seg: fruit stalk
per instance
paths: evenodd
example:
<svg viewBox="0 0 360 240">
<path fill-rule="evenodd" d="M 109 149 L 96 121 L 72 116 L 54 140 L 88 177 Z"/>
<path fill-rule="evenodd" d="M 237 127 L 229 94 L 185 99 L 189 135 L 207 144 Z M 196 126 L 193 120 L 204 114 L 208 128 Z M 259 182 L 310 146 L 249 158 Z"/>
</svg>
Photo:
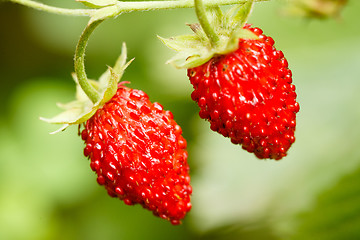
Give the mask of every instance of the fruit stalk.
<svg viewBox="0 0 360 240">
<path fill-rule="evenodd" d="M 56 7 L 50 6 L 45 4 L 30 0 L 8 0 L 11 2 L 17 3 L 25 6 L 39 10 L 46 12 L 63 15 L 76 16 L 90 16 L 94 11 L 95 10 L 89 9 L 69 9 Z"/>
<path fill-rule="evenodd" d="M 89 22 L 89 23 L 84 30 L 81 35 L 76 48 L 74 60 L 74 66 L 77 79 L 82 89 L 89 98 L 94 104 L 99 100 L 100 96 L 98 92 L 89 82 L 86 74 L 84 60 L 86 47 L 90 36 L 94 30 L 103 20 L 97 20 L 99 21 Z"/>
<path fill-rule="evenodd" d="M 195 11 L 200 24 L 204 31 L 206 35 L 210 41 L 212 47 L 216 47 L 219 41 L 219 37 L 211 25 L 206 15 L 206 11 L 202 0 L 194 0 L 195 7 Z"/>
<path fill-rule="evenodd" d="M 183 0 L 181 1 L 147 1 L 127 2 L 119 1 L 116 5 L 117 10 L 115 16 L 125 13 L 137 11 L 163 10 L 170 9 L 187 8 L 191 8 L 195 7 L 194 0 Z M 49 6 L 45 4 L 30 0 L 8 0 L 8 1 L 16 3 L 46 12 L 64 15 L 81 16 L 90 16 L 95 13 L 99 9 L 71 9 L 61 8 Z M 205 7 L 228 5 L 239 4 L 243 4 L 249 1 L 247 0 L 207 0 L 203 3 Z M 255 0 L 255 2 L 269 1 L 267 0 Z"/>
</svg>

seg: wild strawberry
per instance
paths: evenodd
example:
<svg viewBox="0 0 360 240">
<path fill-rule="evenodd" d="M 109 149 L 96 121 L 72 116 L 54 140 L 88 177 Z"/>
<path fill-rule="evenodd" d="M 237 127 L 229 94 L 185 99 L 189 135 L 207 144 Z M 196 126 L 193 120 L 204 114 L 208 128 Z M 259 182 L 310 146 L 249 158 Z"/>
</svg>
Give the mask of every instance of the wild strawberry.
<svg viewBox="0 0 360 240">
<path fill-rule="evenodd" d="M 287 155 L 287 151 L 295 140 L 294 134 L 296 122 L 296 114 L 299 110 L 299 105 L 296 101 L 295 87 L 292 83 L 292 73 L 282 52 L 275 49 L 273 39 L 263 34 L 260 28 L 251 28 L 249 24 L 244 24 L 252 6 L 252 0 L 240 7 L 236 6 L 227 13 L 223 15 L 217 7 L 209 8 L 210 25 L 216 35 L 206 31 L 198 24 L 192 24 L 191 28 L 196 34 L 169 38 L 171 39 L 161 39 L 166 45 L 180 52 L 169 61 L 179 68 L 186 68 L 188 77 L 194 88 L 191 98 L 197 102 L 200 108 L 199 116 L 210 121 L 210 128 L 231 139 L 233 144 L 241 144 L 244 149 L 255 154 L 260 159 L 266 158 L 279 159 Z"/>
<path fill-rule="evenodd" d="M 127 205 L 140 204 L 145 208 L 150 210 L 156 215 L 168 220 L 173 224 L 179 224 L 191 207 L 190 196 L 192 189 L 190 185 L 189 168 L 187 161 L 186 142 L 181 135 L 182 131 L 180 126 L 176 124 L 170 111 L 164 111 L 162 106 L 158 103 L 151 103 L 148 97 L 143 91 L 127 88 L 121 82 L 114 97 L 95 113 L 86 123 L 81 135 L 86 144 L 84 154 L 89 157 L 91 161 L 90 165 L 93 171 L 98 175 L 97 182 L 105 187 L 109 195 L 123 200 Z"/>
<path fill-rule="evenodd" d="M 148 96 L 143 91 L 128 88 L 124 86 L 124 82 L 118 83 L 126 68 L 131 62 L 126 63 L 126 47 L 124 43 L 121 54 L 113 68 L 109 68 L 97 81 L 91 80 L 89 82 L 99 94 L 99 98 L 94 104 L 80 87 L 78 79 L 74 77 L 77 87 L 76 100 L 66 104 L 59 104 L 65 111 L 50 119 L 41 119 L 50 123 L 64 124 L 56 133 L 72 125 L 82 125 L 86 128 L 81 132 L 81 136 L 85 143 L 84 155 L 90 158 L 90 166 L 97 175 L 97 182 L 105 187 L 109 195 L 121 199 L 126 205 L 140 204 L 145 208 L 151 210 L 155 215 L 168 220 L 174 225 L 179 224 L 191 208 L 190 197 L 192 190 L 190 183 L 189 168 L 187 161 L 186 141 L 182 136 L 182 129 L 176 124 L 170 111 L 164 111 L 162 106 L 158 103 L 151 103 Z"/>
<path fill-rule="evenodd" d="M 299 110 L 299 105 L 296 101 L 295 87 L 292 83 L 292 74 L 288 67 L 288 63 L 281 51 L 277 51 L 273 46 L 274 40 L 270 37 L 265 36 L 259 28 L 250 28 L 250 25 L 245 25 L 245 28 L 250 30 L 257 35 L 259 39 L 239 39 L 238 49 L 231 53 L 214 57 L 204 64 L 194 68 L 188 69 L 188 76 L 195 89 L 190 97 L 197 102 L 200 108 L 199 116 L 211 122 L 211 129 L 220 133 L 224 136 L 231 138 L 232 143 L 241 144 L 243 148 L 250 152 L 254 152 L 258 158 L 270 158 L 279 159 L 285 156 L 287 151 L 294 141 L 295 120 L 296 114 Z"/>
</svg>

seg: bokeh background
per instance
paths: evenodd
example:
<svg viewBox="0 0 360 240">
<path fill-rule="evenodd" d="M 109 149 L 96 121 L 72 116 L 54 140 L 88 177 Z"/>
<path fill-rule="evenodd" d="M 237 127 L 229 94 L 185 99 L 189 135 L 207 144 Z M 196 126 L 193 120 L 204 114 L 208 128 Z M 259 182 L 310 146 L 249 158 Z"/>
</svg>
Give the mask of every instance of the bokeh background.
<svg viewBox="0 0 360 240">
<path fill-rule="evenodd" d="M 274 38 L 277 48 L 283 51 L 292 70 L 301 109 L 297 118 L 296 140 L 287 157 L 280 161 L 259 160 L 221 136 L 209 130 L 209 124 L 198 117 L 198 107 L 190 98 L 192 89 L 185 72 L 164 64 L 174 53 L 161 44 L 156 35 L 167 37 L 191 32 L 184 24 L 197 21 L 193 9 L 129 13 L 107 21 L 98 27 L 90 40 L 86 57 L 88 77 L 98 78 L 108 65 L 112 65 L 121 50 L 122 41 L 127 43 L 129 56 L 137 58 L 127 70 L 123 79 L 131 82 L 131 87 L 143 89 L 153 101 L 157 101 L 173 112 L 187 139 L 193 188 L 192 209 L 181 226 L 174 226 L 138 206 L 126 206 L 123 202 L 109 197 L 104 189 L 96 183 L 96 177 L 83 154 L 83 144 L 74 126 L 56 135 L 48 135 L 58 127 L 40 121 L 38 116 L 51 117 L 60 111 L 54 103 L 72 101 L 75 90 L 70 74 L 73 70 L 73 53 L 79 36 L 87 21 L 86 17 L 57 16 L 5 2 L 0 2 L 0 192 L 0 240 L 77 239 L 226 239 L 317 239 L 360 239 L 360 36 L 359 23 L 360 1 L 350 0 L 337 19 L 320 20 L 289 16 L 282 14 L 285 1 L 273 0 L 256 4 L 249 21 Z M 79 8 L 84 6 L 71 0 L 55 1 L 42 1 L 55 6 Z"/>
</svg>

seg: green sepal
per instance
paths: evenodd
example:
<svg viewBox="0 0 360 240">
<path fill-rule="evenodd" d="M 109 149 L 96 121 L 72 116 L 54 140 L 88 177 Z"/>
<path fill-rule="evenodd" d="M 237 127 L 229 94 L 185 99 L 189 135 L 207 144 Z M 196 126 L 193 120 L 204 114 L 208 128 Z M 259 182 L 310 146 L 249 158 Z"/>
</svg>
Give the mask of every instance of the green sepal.
<svg viewBox="0 0 360 240">
<path fill-rule="evenodd" d="M 208 51 L 209 49 L 208 47 L 203 45 L 201 39 L 198 35 L 194 34 L 195 35 L 184 35 L 167 39 L 163 38 L 159 36 L 157 37 L 167 46 L 179 52 L 174 56 L 166 62 L 172 64 L 178 68 L 188 68 L 194 65 L 200 65 L 206 62 L 212 57 L 212 53 Z"/>
<path fill-rule="evenodd" d="M 235 31 L 240 28 L 242 28 L 247 21 L 249 16 L 250 16 L 253 5 L 253 1 L 249 1 L 240 6 L 238 6 L 238 9 L 235 9 L 236 14 L 228 19 L 232 22 L 229 24 L 233 26 L 233 28 L 234 32 Z"/>
<path fill-rule="evenodd" d="M 193 68 L 202 65 L 216 55 L 220 55 L 227 54 L 234 51 L 238 48 L 238 41 L 240 38 L 249 39 L 258 39 L 257 35 L 247 29 L 243 29 L 244 24 L 245 24 L 253 6 L 253 1 L 249 1 L 245 3 L 237 5 L 231 8 L 224 14 L 222 12 L 219 6 L 209 7 L 206 10 L 206 14 L 214 30 L 219 38 L 219 42 L 217 42 L 216 46 L 212 46 L 204 31 L 198 23 L 192 24 L 188 24 L 194 33 L 190 35 L 184 35 L 175 37 L 167 38 L 158 37 L 166 46 L 178 52 L 175 56 L 168 60 L 167 62 L 178 68 Z"/>
<path fill-rule="evenodd" d="M 118 3 L 118 0 L 77 0 L 75 1 L 83 3 L 86 6 L 93 8 L 101 8 L 107 6 L 114 5 Z"/>
<path fill-rule="evenodd" d="M 159 36 L 158 37 L 166 46 L 177 51 L 183 51 L 189 48 L 194 48 L 200 43 L 201 39 L 196 35 L 181 35 L 179 36 L 178 36 L 166 39 Z"/>
<path fill-rule="evenodd" d="M 205 42 L 200 38 L 198 34 L 188 35 L 183 35 L 166 39 L 158 36 L 158 37 L 165 45 L 174 50 L 179 52 L 166 62 L 171 64 L 178 68 L 185 68 L 187 69 L 202 65 L 212 58 L 213 56 L 226 54 L 232 52 L 236 50 L 238 46 L 238 38 L 251 39 L 256 39 L 259 37 L 249 30 L 240 28 L 232 32 L 231 36 L 221 36 L 220 40 L 220 44 L 215 48 L 211 47 L 209 42 Z"/>
<path fill-rule="evenodd" d="M 56 133 L 66 129 L 69 125 L 80 124 L 86 121 L 94 115 L 96 111 L 100 108 L 113 97 L 116 93 L 118 86 L 118 84 L 125 70 L 133 60 L 133 59 L 126 63 L 126 57 L 127 53 L 125 44 L 123 44 L 122 51 L 113 68 L 109 67 L 101 76 L 98 81 L 93 80 L 89 80 L 90 84 L 98 91 L 101 97 L 95 104 L 88 98 L 80 86 L 77 79 L 75 74 L 71 74 L 76 84 L 76 100 L 64 104 L 58 103 L 58 107 L 64 110 L 63 112 L 52 118 L 39 118 L 47 123 L 62 124 L 63 126 L 59 129 L 52 133 Z"/>
</svg>

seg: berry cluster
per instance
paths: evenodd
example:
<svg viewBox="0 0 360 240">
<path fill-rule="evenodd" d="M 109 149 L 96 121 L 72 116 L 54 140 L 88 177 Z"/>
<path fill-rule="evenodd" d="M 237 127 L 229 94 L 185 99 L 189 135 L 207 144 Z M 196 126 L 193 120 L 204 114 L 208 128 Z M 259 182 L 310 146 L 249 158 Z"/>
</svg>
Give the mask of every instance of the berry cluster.
<svg viewBox="0 0 360 240">
<path fill-rule="evenodd" d="M 98 24 L 111 15 L 104 17 L 105 11 L 92 17 L 81 37 L 75 54 L 75 72 L 74 79 L 77 85 L 76 100 L 60 106 L 66 111 L 51 119 L 43 119 L 49 122 L 63 124 L 62 130 L 71 125 L 84 126 L 81 136 L 85 143 L 84 155 L 89 158 L 91 168 L 97 175 L 97 182 L 105 188 L 110 196 L 119 198 L 127 205 L 140 204 L 155 215 L 168 220 L 175 225 L 179 224 L 191 208 L 190 198 L 192 191 L 187 160 L 186 141 L 182 136 L 182 131 L 170 111 L 165 111 L 159 103 L 152 103 L 143 91 L 129 88 L 120 80 L 126 68 L 131 62 L 126 63 L 126 47 L 124 43 L 122 53 L 113 68 L 109 68 L 97 81 L 87 79 L 84 69 L 85 47 L 90 34 Z M 262 159 L 273 159 L 278 160 L 284 157 L 295 140 L 294 134 L 296 122 L 296 114 L 299 110 L 299 105 L 296 101 L 295 87 L 292 83 L 292 73 L 288 67 L 288 63 L 281 51 L 276 50 L 273 39 L 263 34 L 259 28 L 253 28 L 245 22 L 254 2 L 250 1 L 235 6 L 223 14 L 219 6 L 205 7 L 200 0 L 195 0 L 196 13 L 200 23 L 190 24 L 193 34 L 174 37 L 168 39 L 160 38 L 164 44 L 179 52 L 169 62 L 180 68 L 187 69 L 187 74 L 194 89 L 190 97 L 200 106 L 200 117 L 209 121 L 211 129 L 231 139 L 233 144 L 241 144 L 244 149 Z M 112 6 L 118 4 L 116 0 L 108 2 L 83 0 L 93 6 L 100 8 L 107 6 L 106 10 L 113 9 Z"/>
<path fill-rule="evenodd" d="M 192 190 L 190 184 L 189 167 L 187 162 L 186 141 L 181 135 L 181 127 L 175 123 L 171 111 L 164 111 L 160 103 L 151 103 L 147 95 L 142 91 L 129 88 L 120 83 L 114 96 L 100 108 L 96 112 L 85 124 L 81 135 L 86 144 L 83 154 L 91 159 L 90 166 L 97 175 L 97 182 L 106 188 L 109 195 L 123 200 L 126 205 L 140 204 L 145 208 L 151 210 L 155 215 L 168 220 L 174 225 L 179 224 L 191 208 L 190 197 Z M 261 29 L 246 24 L 243 28 L 256 35 L 256 39 L 239 38 L 237 49 L 226 54 L 215 54 L 211 59 L 200 65 L 187 69 L 189 79 L 194 87 L 191 97 L 200 107 L 199 117 L 209 120 L 211 130 L 230 138 L 232 143 L 241 144 L 244 149 L 255 154 L 260 159 L 269 158 L 278 160 L 287 155 L 287 151 L 295 140 L 294 134 L 296 122 L 296 114 L 299 110 L 299 105 L 296 101 L 295 87 L 292 83 L 292 74 L 282 52 L 275 49 L 273 39 L 263 34 Z"/>
</svg>

